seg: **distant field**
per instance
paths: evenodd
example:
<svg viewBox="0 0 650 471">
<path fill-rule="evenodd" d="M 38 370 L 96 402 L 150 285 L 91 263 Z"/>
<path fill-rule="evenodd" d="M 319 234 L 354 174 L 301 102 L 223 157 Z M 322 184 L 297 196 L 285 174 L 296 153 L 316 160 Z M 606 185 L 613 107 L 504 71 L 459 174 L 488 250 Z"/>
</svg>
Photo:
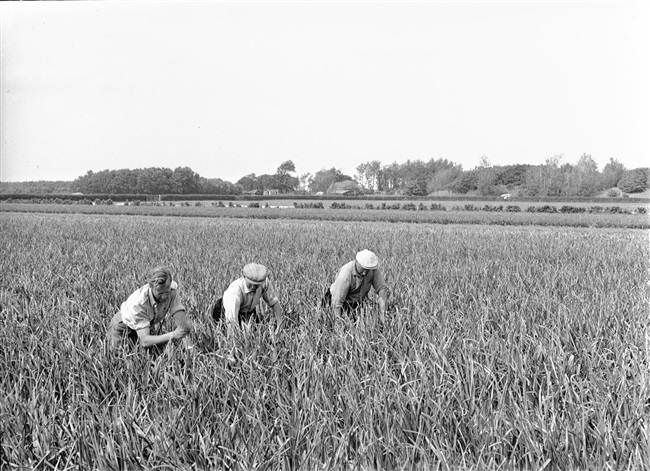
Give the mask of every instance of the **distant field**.
<svg viewBox="0 0 650 471">
<path fill-rule="evenodd" d="M 0 221 L 0 391 L 1 469 L 359 469 L 363 470 L 650 469 L 648 430 L 650 378 L 648 311 L 650 304 L 650 248 L 647 231 L 620 229 L 404 224 L 277 219 L 273 220 L 24 213 L 3 212 Z M 170 347 L 158 358 L 141 352 L 113 355 L 106 351 L 103 340 L 108 322 L 123 300 L 142 283 L 146 270 L 159 262 L 171 266 L 194 325 L 198 355 Z M 282 303 L 290 313 L 276 338 L 264 324 L 231 346 L 206 314 L 214 300 L 251 260 L 268 265 Z M 377 252 L 392 291 L 390 313 L 382 318 L 371 305 L 356 324 L 338 317 L 332 330 L 326 328 L 329 312 L 319 308 L 320 297 L 340 266 L 365 247 Z"/>
<path fill-rule="evenodd" d="M 200 202 L 187 202 L 185 206 L 177 203 L 173 206 L 157 206 L 150 204 L 142 204 L 138 206 L 105 205 L 39 204 L 8 203 L 0 205 L 0 212 L 26 212 L 132 215 L 264 219 L 290 219 L 336 221 L 371 221 L 399 223 L 470 224 L 495 225 L 526 225 L 579 227 L 612 227 L 646 229 L 650 228 L 650 214 L 587 213 L 529 213 L 522 209 L 522 212 L 508 212 L 504 210 L 499 212 L 456 210 L 452 209 L 443 211 L 439 210 L 365 209 L 331 209 L 330 204 L 321 209 L 300 209 L 288 205 L 286 201 L 282 201 L 284 207 L 253 208 L 245 207 L 252 202 L 232 202 L 235 207 L 218 207 Z M 634 210 L 639 206 L 629 206 L 623 209 L 630 211 Z M 363 207 L 364 202 L 355 201 L 350 203 Z M 557 205 L 558 210 L 563 206 Z"/>
<path fill-rule="evenodd" d="M 422 203 L 428 206 L 434 203 L 440 204 L 449 210 L 457 206 L 463 206 L 467 204 L 472 204 L 476 206 L 493 205 L 518 205 L 524 210 L 530 206 L 554 205 L 559 207 L 566 205 L 585 207 L 594 206 L 612 206 L 633 207 L 650 205 L 645 198 L 618 198 L 614 200 L 610 198 L 600 201 L 594 198 L 591 202 L 551 200 L 547 201 L 520 201 L 516 199 L 512 200 L 488 200 L 479 198 L 473 199 L 444 200 L 411 198 L 402 200 L 390 199 L 382 199 L 378 197 L 364 199 L 347 199 L 343 198 L 334 200 L 339 203 L 343 202 L 350 205 L 363 207 L 368 202 L 375 206 L 383 204 L 391 205 L 396 203 L 413 203 L 417 205 Z M 313 203 L 322 202 L 327 208 L 333 201 L 318 199 L 279 199 L 275 200 L 268 197 L 260 197 L 259 201 L 261 205 L 267 203 L 271 206 L 291 206 L 295 203 Z M 249 201 L 222 199 L 225 204 L 229 203 L 245 205 Z M 204 200 L 203 204 L 210 205 L 213 201 Z M 179 200 L 175 204 L 183 203 Z"/>
</svg>

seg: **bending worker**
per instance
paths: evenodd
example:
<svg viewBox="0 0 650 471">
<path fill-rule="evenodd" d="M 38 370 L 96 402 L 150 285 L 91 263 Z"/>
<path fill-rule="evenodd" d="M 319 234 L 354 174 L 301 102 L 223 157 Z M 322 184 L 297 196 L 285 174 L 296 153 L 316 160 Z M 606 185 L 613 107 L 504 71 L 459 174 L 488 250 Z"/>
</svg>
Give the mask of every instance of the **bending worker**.
<svg viewBox="0 0 650 471">
<path fill-rule="evenodd" d="M 270 280 L 267 277 L 267 268 L 263 265 L 251 263 L 243 267 L 242 276 L 231 283 L 224 293 L 222 298 L 218 299 L 213 308 L 212 315 L 215 321 L 225 319 L 229 336 L 237 329 L 241 328 L 244 323 L 258 322 L 261 320 L 257 309 L 260 299 L 263 299 L 272 310 L 279 324 L 282 317 L 281 307 Z"/>
<path fill-rule="evenodd" d="M 191 331 L 191 325 L 186 315 L 185 308 L 181 302 L 177 282 L 173 281 L 170 270 L 166 267 L 159 266 L 150 271 L 147 278 L 147 283 L 131 294 L 126 301 L 122 303 L 119 311 L 115 314 L 107 331 L 107 338 L 111 348 L 118 348 L 126 338 L 133 344 L 139 341 L 140 345 L 145 348 L 164 345 L 173 340 L 180 340 L 186 337 Z M 165 318 L 169 315 L 173 319 L 175 330 L 165 333 L 161 333 Z"/>
<path fill-rule="evenodd" d="M 355 260 L 349 262 L 339 269 L 335 281 L 326 292 L 323 301 L 323 305 L 332 305 L 338 313 L 352 313 L 359 308 L 367 297 L 371 287 L 373 287 L 378 296 L 379 313 L 384 314 L 386 310 L 387 299 L 389 291 L 382 272 L 378 267 L 379 263 L 377 256 L 369 250 L 363 250 L 356 254 Z"/>
</svg>

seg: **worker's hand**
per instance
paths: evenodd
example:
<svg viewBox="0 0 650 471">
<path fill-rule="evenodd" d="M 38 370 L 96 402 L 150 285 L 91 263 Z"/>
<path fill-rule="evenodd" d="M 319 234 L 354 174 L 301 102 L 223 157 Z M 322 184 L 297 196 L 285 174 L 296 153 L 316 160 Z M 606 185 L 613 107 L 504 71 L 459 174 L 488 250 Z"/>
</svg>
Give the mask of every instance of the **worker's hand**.
<svg viewBox="0 0 650 471">
<path fill-rule="evenodd" d="M 189 332 L 189 330 L 180 325 L 173 331 L 172 332 L 172 340 L 180 340 L 187 336 Z"/>
</svg>

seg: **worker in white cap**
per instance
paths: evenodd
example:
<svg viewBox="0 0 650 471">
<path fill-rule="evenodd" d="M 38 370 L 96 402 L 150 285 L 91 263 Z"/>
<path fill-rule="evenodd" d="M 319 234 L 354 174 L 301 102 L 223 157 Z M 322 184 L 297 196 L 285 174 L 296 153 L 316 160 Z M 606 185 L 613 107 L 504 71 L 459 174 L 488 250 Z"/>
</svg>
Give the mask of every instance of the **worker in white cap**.
<svg viewBox="0 0 650 471">
<path fill-rule="evenodd" d="M 368 295 L 371 286 L 378 296 L 378 302 L 380 313 L 385 313 L 387 299 L 389 291 L 380 268 L 378 258 L 374 253 L 368 250 L 362 250 L 356 254 L 355 260 L 349 262 L 339 269 L 335 281 L 325 293 L 322 306 L 332 306 L 340 313 L 350 313 L 354 316 L 354 311 L 359 308 Z"/>
<path fill-rule="evenodd" d="M 242 276 L 231 283 L 224 293 L 222 298 L 218 299 L 212 310 L 212 315 L 215 321 L 225 319 L 228 333 L 232 334 L 235 330 L 241 328 L 244 323 L 256 322 L 260 320 L 257 306 L 262 298 L 272 310 L 279 323 L 282 313 L 280 304 L 270 281 L 267 277 L 267 268 L 263 265 L 251 263 L 243 267 Z"/>
</svg>

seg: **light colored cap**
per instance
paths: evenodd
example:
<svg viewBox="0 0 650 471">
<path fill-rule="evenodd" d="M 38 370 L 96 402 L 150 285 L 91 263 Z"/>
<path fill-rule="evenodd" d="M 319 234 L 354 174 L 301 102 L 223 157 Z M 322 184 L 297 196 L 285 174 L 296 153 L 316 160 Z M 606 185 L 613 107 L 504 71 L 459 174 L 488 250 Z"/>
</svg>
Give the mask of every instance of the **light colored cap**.
<svg viewBox="0 0 650 471">
<path fill-rule="evenodd" d="M 250 263 L 243 267 L 242 273 L 245 279 L 250 283 L 255 284 L 259 284 L 263 283 L 267 276 L 267 271 L 266 266 L 254 263 Z"/>
<path fill-rule="evenodd" d="M 356 260 L 364 269 L 371 270 L 376 269 L 379 263 L 378 258 L 374 253 L 368 250 L 364 250 L 356 253 Z"/>
</svg>

